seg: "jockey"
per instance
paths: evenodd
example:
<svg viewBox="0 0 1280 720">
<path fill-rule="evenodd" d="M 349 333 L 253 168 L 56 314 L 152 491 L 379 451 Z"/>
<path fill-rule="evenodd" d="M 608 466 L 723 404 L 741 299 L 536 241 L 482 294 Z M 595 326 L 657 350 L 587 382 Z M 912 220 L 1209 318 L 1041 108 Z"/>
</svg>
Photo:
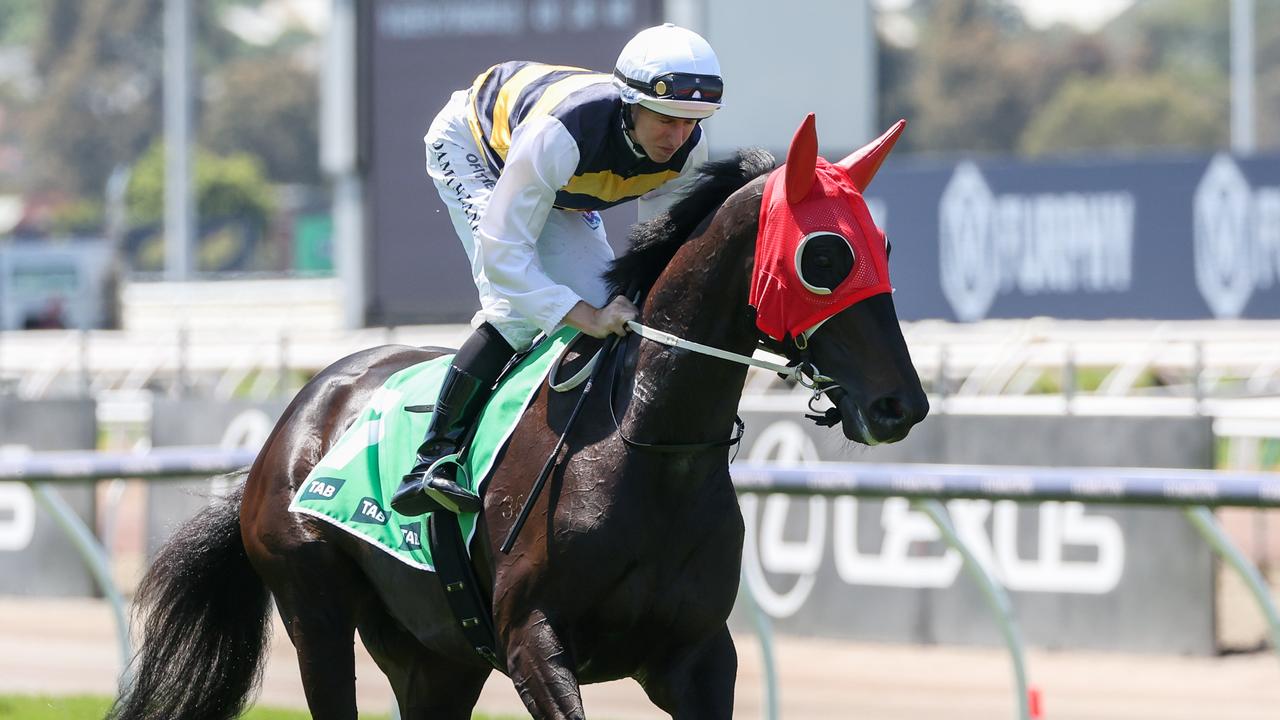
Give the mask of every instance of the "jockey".
<svg viewBox="0 0 1280 720">
<path fill-rule="evenodd" d="M 425 135 L 427 167 L 467 253 L 482 307 L 471 322 L 475 330 L 460 348 L 446 374 L 414 466 L 392 498 L 392 508 L 407 516 L 433 511 L 474 512 L 481 508 L 479 497 L 455 484 L 454 465 L 445 463 L 430 473 L 431 464 L 453 451 L 485 403 L 500 372 L 515 353 L 528 349 L 539 332 L 550 334 L 566 324 L 596 338 L 622 334 L 639 310 L 625 297 L 610 298 L 601 276 L 613 257 L 598 211 L 637 198 L 641 220 L 662 212 L 707 157 L 707 142 L 698 123 L 719 110 L 723 86 L 717 56 L 701 35 L 669 23 L 641 31 L 622 49 L 612 76 L 578 68 L 516 61 L 495 65 L 479 75 L 469 89 L 456 91 Z"/>
</svg>

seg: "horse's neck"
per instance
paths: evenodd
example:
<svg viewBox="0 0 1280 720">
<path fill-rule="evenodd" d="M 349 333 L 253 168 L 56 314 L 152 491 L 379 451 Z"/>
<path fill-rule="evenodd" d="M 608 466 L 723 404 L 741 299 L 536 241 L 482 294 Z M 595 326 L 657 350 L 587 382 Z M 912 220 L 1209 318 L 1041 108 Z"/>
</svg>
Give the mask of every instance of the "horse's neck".
<svg viewBox="0 0 1280 720">
<path fill-rule="evenodd" d="M 643 442 L 687 443 L 722 439 L 730 429 L 746 378 L 747 367 L 724 360 L 643 340 L 639 352 L 625 427 Z M 696 342 L 750 356 L 756 340 L 746 314 L 748 258 L 743 254 L 752 250 L 750 243 L 709 239 L 705 242 L 692 241 L 686 249 L 695 260 L 667 270 L 655 285 L 645 306 L 645 323 Z"/>
</svg>

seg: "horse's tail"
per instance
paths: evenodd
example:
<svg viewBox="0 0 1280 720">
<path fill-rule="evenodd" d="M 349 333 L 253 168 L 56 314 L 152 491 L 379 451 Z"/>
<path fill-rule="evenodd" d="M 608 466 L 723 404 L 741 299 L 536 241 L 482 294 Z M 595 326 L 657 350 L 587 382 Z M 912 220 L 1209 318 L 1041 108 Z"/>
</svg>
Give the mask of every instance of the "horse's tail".
<svg viewBox="0 0 1280 720">
<path fill-rule="evenodd" d="M 141 646 L 131 666 L 132 679 L 107 715 L 107 720 L 157 720 L 161 719 L 218 720 L 238 717 L 261 679 L 264 651 L 270 632 L 270 595 L 249 562 L 241 536 L 238 510 L 244 489 L 240 482 L 235 491 L 196 516 L 162 548 L 135 595 L 135 612 L 146 614 Z"/>
</svg>

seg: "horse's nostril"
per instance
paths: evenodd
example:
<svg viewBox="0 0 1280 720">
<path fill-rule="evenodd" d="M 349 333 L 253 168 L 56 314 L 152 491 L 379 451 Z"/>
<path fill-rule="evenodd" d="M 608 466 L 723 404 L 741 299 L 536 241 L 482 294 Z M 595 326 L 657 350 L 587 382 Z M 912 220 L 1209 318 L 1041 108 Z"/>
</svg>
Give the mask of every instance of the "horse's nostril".
<svg viewBox="0 0 1280 720">
<path fill-rule="evenodd" d="M 895 423 L 900 422 L 906 418 L 906 411 L 902 402 L 896 397 L 888 396 L 879 399 L 872 403 L 871 407 L 871 411 L 875 419 L 883 423 Z"/>
</svg>

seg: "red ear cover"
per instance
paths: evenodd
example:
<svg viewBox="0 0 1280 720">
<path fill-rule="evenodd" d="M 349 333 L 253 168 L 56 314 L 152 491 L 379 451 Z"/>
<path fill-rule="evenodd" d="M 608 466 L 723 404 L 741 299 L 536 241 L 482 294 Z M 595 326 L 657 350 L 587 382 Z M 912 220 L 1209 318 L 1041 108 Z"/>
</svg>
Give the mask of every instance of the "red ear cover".
<svg viewBox="0 0 1280 720">
<path fill-rule="evenodd" d="M 817 157 L 817 139 L 814 113 L 809 113 L 796 132 L 787 154 L 785 173 L 786 196 L 788 203 L 795 204 L 801 201 L 808 193 L 814 183 Z"/>
<path fill-rule="evenodd" d="M 849 176 L 860 193 L 864 192 L 901 135 L 906 125 L 905 119 L 900 119 L 888 130 L 878 138 L 837 163 Z"/>
</svg>

